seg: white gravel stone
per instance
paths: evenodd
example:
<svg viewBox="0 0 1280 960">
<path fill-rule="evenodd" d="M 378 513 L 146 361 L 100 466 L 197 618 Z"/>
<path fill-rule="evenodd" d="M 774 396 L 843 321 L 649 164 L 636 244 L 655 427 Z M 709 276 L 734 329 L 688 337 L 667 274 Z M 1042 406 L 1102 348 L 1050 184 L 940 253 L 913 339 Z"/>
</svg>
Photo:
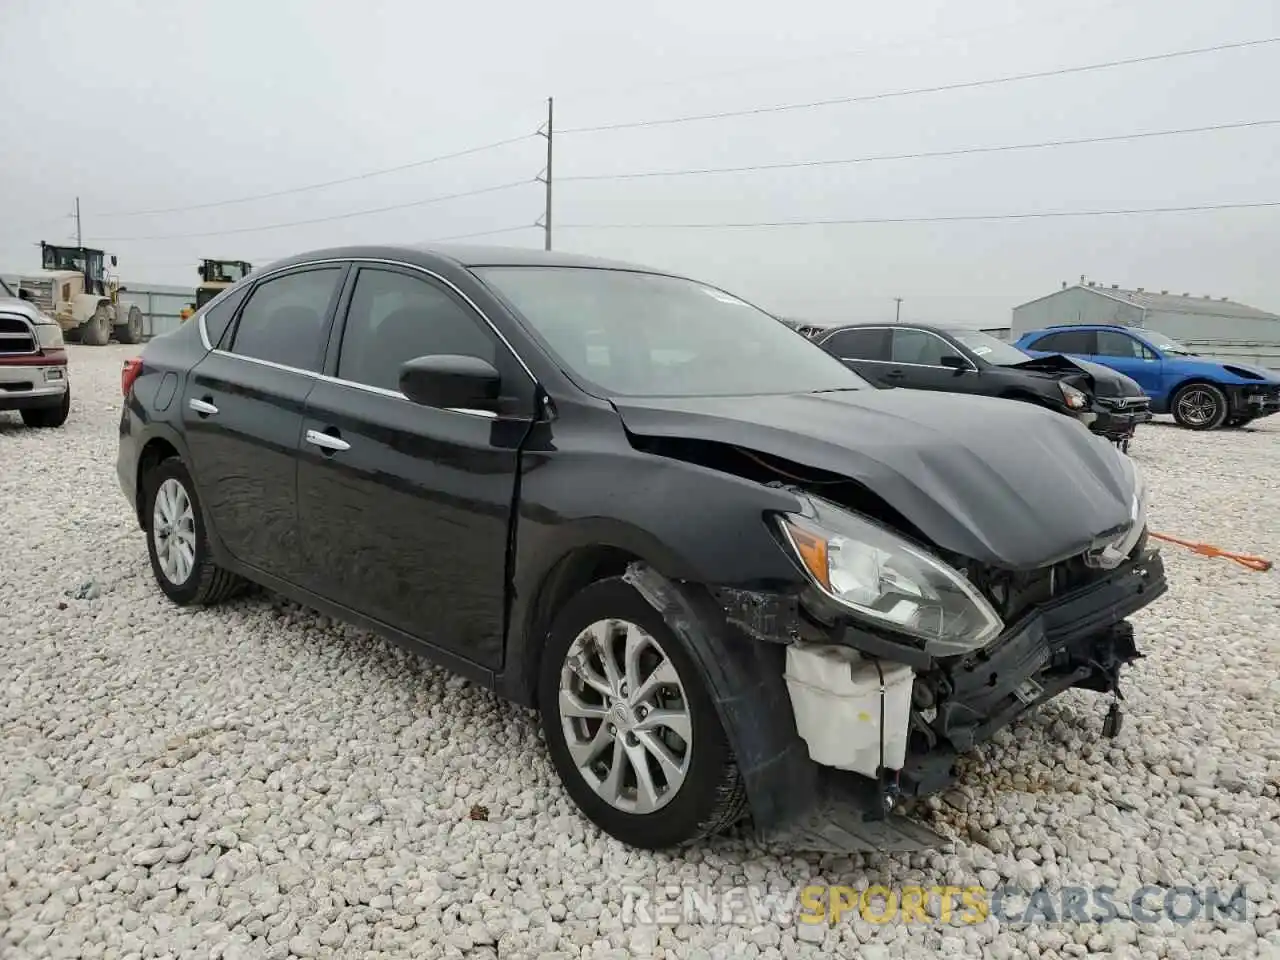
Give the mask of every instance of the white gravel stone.
<svg viewBox="0 0 1280 960">
<path fill-rule="evenodd" d="M 935 956 L 1062 957 L 1107 950 L 1112 957 L 1280 956 L 1280 592 L 1280 578 L 1165 546 L 1171 593 L 1134 619 L 1145 658 L 1126 674 L 1124 731 L 1116 741 L 1098 740 L 1105 705 L 1095 694 L 1072 692 L 963 759 L 961 780 L 928 814 L 956 843 L 922 857 L 832 857 L 765 849 L 734 836 L 663 856 L 627 850 L 581 820 L 555 778 L 531 716 L 370 635 L 261 593 L 209 610 L 178 610 L 152 584 L 144 540 L 118 489 L 115 472 L 121 362 L 134 348 L 71 346 L 72 413 L 61 431 L 29 431 L 11 414 L 0 414 L 0 491 L 4 531 L 21 530 L 23 549 L 4 551 L 0 596 L 0 957 L 362 958 L 663 956 L 792 958 L 860 954 L 882 960 Z M 806 884 L 1064 887 L 1111 883 L 1118 902 L 1145 885 L 1184 883 L 1230 892 L 1246 884 L 1248 920 L 1142 923 L 867 924 L 854 911 L 832 929 L 764 915 L 731 925 L 697 916 L 668 924 L 639 925 L 626 911 L 627 890 L 683 882 L 695 889 L 790 891 Z M 1152 487 L 1152 528 L 1252 553 L 1280 553 L 1280 498 L 1273 492 L 1280 459 L 1280 421 L 1199 435 L 1160 422 L 1142 429 L 1132 451 Z M 488 822 L 467 819 L 473 804 L 489 809 Z"/>
</svg>

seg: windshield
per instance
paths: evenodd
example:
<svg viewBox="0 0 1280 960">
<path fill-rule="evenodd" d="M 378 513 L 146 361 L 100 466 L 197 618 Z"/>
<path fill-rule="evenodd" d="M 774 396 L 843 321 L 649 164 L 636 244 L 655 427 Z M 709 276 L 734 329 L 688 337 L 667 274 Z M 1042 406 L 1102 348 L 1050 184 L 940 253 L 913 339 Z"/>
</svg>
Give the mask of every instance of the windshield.
<svg viewBox="0 0 1280 960">
<path fill-rule="evenodd" d="M 208 282 L 222 282 L 235 283 L 242 279 L 246 274 L 245 266 L 238 262 L 205 261 L 205 275 L 204 279 Z"/>
<path fill-rule="evenodd" d="M 950 330 L 950 334 L 963 345 L 987 362 L 995 365 L 1010 366 L 1025 362 L 1032 358 L 1012 345 L 980 331 L 960 330 Z"/>
<path fill-rule="evenodd" d="M 85 271 L 86 258 L 83 251 L 73 248 L 46 247 L 43 252 L 43 269 L 48 270 L 67 270 L 81 273 Z"/>
<path fill-rule="evenodd" d="M 1196 354 L 1183 344 L 1169 337 L 1155 331 L 1143 330 L 1150 345 L 1160 352 L 1188 356 L 1195 356 Z"/>
<path fill-rule="evenodd" d="M 721 290 L 689 280 L 625 270 L 567 267 L 486 267 L 473 270 L 523 317 L 569 372 L 605 396 L 717 396 L 804 393 L 865 388 L 869 385 L 834 357 L 774 317 Z"/>
</svg>

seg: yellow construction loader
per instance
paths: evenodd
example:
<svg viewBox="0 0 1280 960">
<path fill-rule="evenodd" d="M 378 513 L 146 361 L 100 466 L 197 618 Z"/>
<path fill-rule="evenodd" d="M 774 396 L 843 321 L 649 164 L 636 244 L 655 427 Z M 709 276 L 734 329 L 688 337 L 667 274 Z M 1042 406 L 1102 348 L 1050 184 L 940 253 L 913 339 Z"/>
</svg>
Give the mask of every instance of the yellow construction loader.
<svg viewBox="0 0 1280 960">
<path fill-rule="evenodd" d="M 79 246 L 57 246 L 40 241 L 42 268 L 20 277 L 18 294 L 57 320 L 66 340 L 90 345 L 105 345 L 113 336 L 120 343 L 130 344 L 142 342 L 143 334 L 143 317 L 138 306 L 119 297 L 124 288 L 120 286 L 118 277 L 105 269 L 103 251 Z M 109 261 L 113 268 L 118 262 L 113 254 Z"/>
</svg>

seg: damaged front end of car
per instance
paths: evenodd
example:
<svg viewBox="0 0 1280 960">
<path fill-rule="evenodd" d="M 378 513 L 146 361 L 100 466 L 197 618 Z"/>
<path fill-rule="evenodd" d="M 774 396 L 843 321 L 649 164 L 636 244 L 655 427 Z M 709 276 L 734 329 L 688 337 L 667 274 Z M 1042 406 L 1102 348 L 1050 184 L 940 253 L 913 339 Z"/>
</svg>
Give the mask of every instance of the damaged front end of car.
<svg viewBox="0 0 1280 960">
<path fill-rule="evenodd" d="M 1129 524 L 1102 537 L 1086 553 L 1031 571 L 1010 571 L 932 550 L 838 504 L 797 488 L 803 511 L 774 518 L 781 542 L 802 568 L 809 583 L 798 591 L 777 593 L 716 588 L 712 592 L 730 624 L 756 641 L 785 646 L 783 678 L 798 740 L 814 768 L 810 805 L 769 824 L 760 834 L 763 840 L 830 851 L 923 849 L 942 840 L 902 813 L 915 800 L 942 792 L 955 783 L 959 758 L 1017 719 L 1071 688 L 1085 689 L 1109 696 L 1102 733 L 1113 737 L 1121 730 L 1122 669 L 1140 657 L 1128 618 L 1167 590 L 1160 552 L 1147 542 L 1145 492 L 1137 487 Z M 794 767 L 787 775 L 800 788 Z"/>
<path fill-rule="evenodd" d="M 861 390 L 855 394 L 763 401 L 750 410 L 704 404 L 695 423 L 666 419 L 666 406 L 625 407 L 634 446 L 649 453 L 690 463 L 786 494 L 754 522 L 763 523 L 786 567 L 756 581 L 660 585 L 658 576 L 633 570 L 633 582 L 700 657 L 742 775 L 758 837 L 794 849 L 887 852 L 935 847 L 945 841 L 910 813 L 917 799 L 937 794 L 956 780 L 958 758 L 1021 716 L 1073 687 L 1103 693 L 1107 735 L 1119 732 L 1122 673 L 1139 655 L 1127 618 L 1167 592 L 1162 559 L 1147 537 L 1147 492 L 1134 461 L 1047 410 L 985 398 L 959 398 L 941 410 L 921 393 Z"/>
</svg>

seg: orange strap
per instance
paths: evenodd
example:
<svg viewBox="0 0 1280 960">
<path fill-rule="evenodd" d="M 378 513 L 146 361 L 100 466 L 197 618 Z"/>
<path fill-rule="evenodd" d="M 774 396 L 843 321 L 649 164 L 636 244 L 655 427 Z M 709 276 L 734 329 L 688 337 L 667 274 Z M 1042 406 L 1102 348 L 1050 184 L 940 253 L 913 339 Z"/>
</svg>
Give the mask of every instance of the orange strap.
<svg viewBox="0 0 1280 960">
<path fill-rule="evenodd" d="M 1151 531 L 1149 535 L 1158 539 L 1187 547 L 1199 554 L 1211 557 L 1220 557 L 1232 560 L 1249 569 L 1259 572 L 1268 572 L 1274 564 L 1270 560 L 1256 556 L 1228 551 L 1214 545 L 1185 540 L 1172 536 Z"/>
</svg>

